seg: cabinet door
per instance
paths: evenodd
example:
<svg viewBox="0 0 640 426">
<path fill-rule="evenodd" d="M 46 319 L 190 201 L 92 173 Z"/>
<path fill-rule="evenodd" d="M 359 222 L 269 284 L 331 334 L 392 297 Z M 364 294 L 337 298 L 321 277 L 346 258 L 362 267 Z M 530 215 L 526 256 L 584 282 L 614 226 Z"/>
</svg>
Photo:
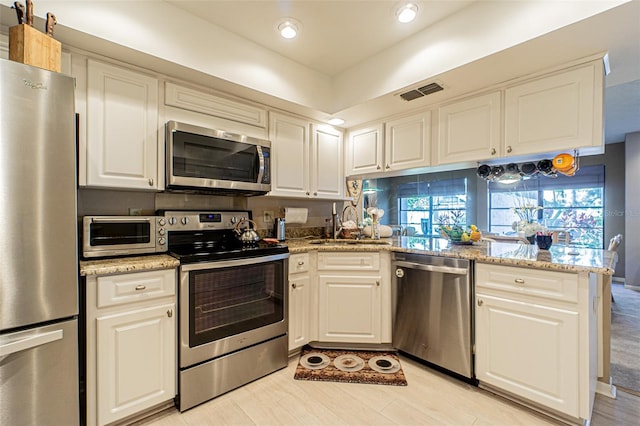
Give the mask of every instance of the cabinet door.
<svg viewBox="0 0 640 426">
<path fill-rule="evenodd" d="M 136 189 L 158 189 L 158 81 L 154 78 L 129 70 L 91 60 L 87 61 L 87 142 L 86 165 L 88 186 Z"/>
<path fill-rule="evenodd" d="M 310 168 L 311 176 L 311 189 L 313 197 L 334 199 L 343 197 L 344 193 L 345 182 L 344 177 L 342 133 L 332 128 L 317 125 L 313 125 L 312 156 L 311 154 L 312 163 Z"/>
<path fill-rule="evenodd" d="M 280 196 L 306 197 L 310 195 L 309 184 L 309 160 L 310 151 L 309 122 L 301 119 L 275 113 L 270 114 L 270 139 L 272 143 L 272 189 L 269 195 Z"/>
<path fill-rule="evenodd" d="M 580 147 L 599 146 L 603 144 L 602 131 L 602 65 L 593 64 L 521 84 L 507 89 L 505 93 L 505 155 L 517 155 L 568 150 Z"/>
<path fill-rule="evenodd" d="M 489 94 L 475 97 L 443 106 L 439 110 L 439 134 L 437 156 L 436 163 L 441 164 L 474 161 L 500 156 L 501 138 L 501 95 L 499 91 Z"/>
<path fill-rule="evenodd" d="M 354 175 L 367 173 L 378 172 L 382 170 L 383 140 L 383 124 L 360 129 L 350 132 L 348 145 L 347 160 L 348 161 L 347 170 L 347 175 Z"/>
<path fill-rule="evenodd" d="M 476 294 L 476 351 L 475 355 L 476 367 L 476 376 L 478 380 L 572 416 L 579 417 L 579 316 L 576 312 L 482 294 Z"/>
<path fill-rule="evenodd" d="M 97 374 L 96 381 L 99 385 L 97 396 L 97 410 L 98 424 L 107 424 L 173 398 L 175 394 L 176 361 L 175 357 L 176 349 L 175 304 L 171 303 L 152 307 L 139 309 L 117 314 L 101 316 L 96 319 L 97 335 Z"/>
<path fill-rule="evenodd" d="M 430 162 L 431 138 L 431 112 L 426 112 L 392 121 L 386 123 L 385 144 L 385 154 L 384 171 L 397 170 L 429 166 Z"/>
<path fill-rule="evenodd" d="M 311 319 L 310 315 L 311 309 L 311 294 L 310 279 L 308 274 L 292 274 L 289 278 L 289 350 L 297 349 L 310 341 L 310 333 Z"/>
<path fill-rule="evenodd" d="M 340 274 L 327 274 L 319 274 L 319 340 L 329 342 L 372 343 L 381 343 L 380 285 L 383 279 L 378 275 Z"/>
</svg>

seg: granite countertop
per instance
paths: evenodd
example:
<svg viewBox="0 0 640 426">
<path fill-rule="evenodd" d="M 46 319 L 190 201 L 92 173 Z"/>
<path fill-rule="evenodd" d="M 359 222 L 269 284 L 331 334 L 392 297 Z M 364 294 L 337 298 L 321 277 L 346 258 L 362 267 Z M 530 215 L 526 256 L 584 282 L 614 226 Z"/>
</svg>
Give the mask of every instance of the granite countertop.
<svg viewBox="0 0 640 426">
<path fill-rule="evenodd" d="M 560 245 L 554 245 L 548 250 L 539 250 L 536 245 L 527 245 L 515 243 L 495 242 L 477 242 L 470 245 L 453 245 L 446 240 L 439 238 L 407 237 L 398 237 L 378 240 L 376 244 L 371 240 L 355 241 L 343 242 L 345 241 L 299 239 L 284 241 L 292 254 L 312 250 L 325 251 L 390 251 L 463 258 L 485 263 L 491 263 L 560 271 L 581 272 L 579 271 L 593 272 L 605 275 L 613 275 L 617 259 L 617 254 L 608 250 L 594 249 Z"/>
<path fill-rule="evenodd" d="M 180 262 L 175 258 L 166 254 L 158 254 L 160 255 L 136 256 L 129 256 L 113 258 L 90 260 L 81 260 L 79 264 L 81 276 L 96 275 L 103 275 L 130 272 L 177 268 Z"/>
</svg>

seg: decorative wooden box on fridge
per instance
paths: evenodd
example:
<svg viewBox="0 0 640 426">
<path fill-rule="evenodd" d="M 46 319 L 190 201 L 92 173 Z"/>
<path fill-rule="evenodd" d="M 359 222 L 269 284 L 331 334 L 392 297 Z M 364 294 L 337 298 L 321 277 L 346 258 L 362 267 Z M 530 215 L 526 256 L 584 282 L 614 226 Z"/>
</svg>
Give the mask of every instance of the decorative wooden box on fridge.
<svg viewBox="0 0 640 426">
<path fill-rule="evenodd" d="M 15 61 L 56 72 L 61 72 L 61 43 L 50 36 L 37 30 L 32 26 L 25 24 L 20 24 L 9 28 L 9 59 Z"/>
</svg>

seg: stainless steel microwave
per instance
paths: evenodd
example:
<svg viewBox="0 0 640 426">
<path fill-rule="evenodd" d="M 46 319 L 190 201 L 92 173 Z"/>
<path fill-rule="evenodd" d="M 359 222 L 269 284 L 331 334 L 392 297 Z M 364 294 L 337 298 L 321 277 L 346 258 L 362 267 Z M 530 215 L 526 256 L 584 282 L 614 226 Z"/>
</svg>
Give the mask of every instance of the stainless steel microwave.
<svg viewBox="0 0 640 426">
<path fill-rule="evenodd" d="M 165 227 L 166 219 L 160 216 L 84 216 L 82 223 L 82 239 L 83 257 L 88 258 L 116 256 L 131 255 L 163 252 L 167 251 L 166 231 Z"/>
<path fill-rule="evenodd" d="M 270 159 L 271 145 L 269 141 L 238 134 L 191 125 L 170 120 L 166 125 L 166 190 L 174 190 L 245 195 L 261 195 L 271 190 L 271 163 Z"/>
</svg>

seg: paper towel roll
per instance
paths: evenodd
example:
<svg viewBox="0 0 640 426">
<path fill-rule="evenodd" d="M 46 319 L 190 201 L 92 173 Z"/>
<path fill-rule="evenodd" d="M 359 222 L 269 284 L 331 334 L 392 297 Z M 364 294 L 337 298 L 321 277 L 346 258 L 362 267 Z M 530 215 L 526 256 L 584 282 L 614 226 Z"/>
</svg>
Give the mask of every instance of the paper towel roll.
<svg viewBox="0 0 640 426">
<path fill-rule="evenodd" d="M 308 210 L 307 208 L 285 208 L 285 221 L 287 224 L 294 223 L 306 223 L 307 220 Z"/>
</svg>

